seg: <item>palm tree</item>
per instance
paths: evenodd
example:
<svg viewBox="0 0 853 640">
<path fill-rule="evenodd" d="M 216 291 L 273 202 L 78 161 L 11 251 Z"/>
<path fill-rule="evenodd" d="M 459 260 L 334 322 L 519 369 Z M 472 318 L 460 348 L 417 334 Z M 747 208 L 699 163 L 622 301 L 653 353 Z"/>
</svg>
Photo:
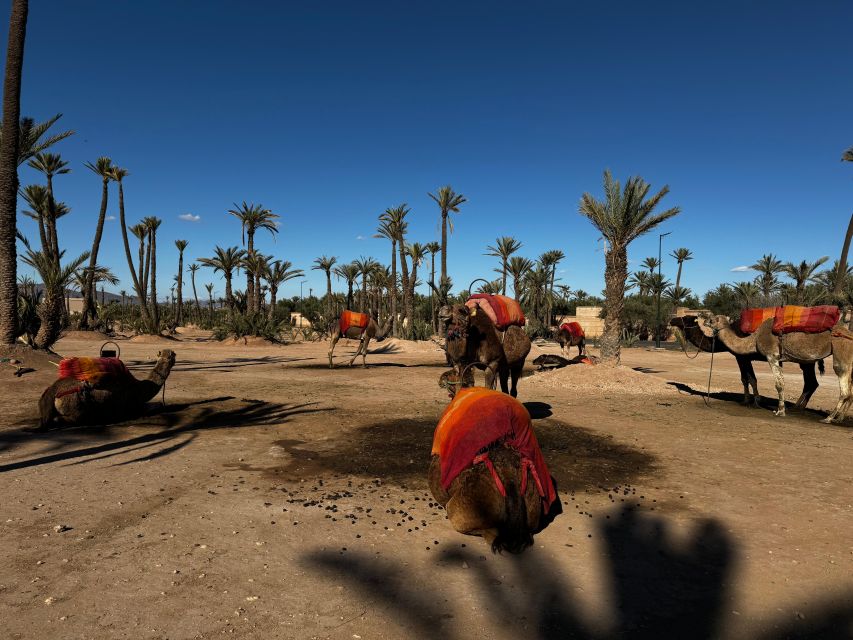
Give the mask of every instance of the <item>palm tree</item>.
<svg viewBox="0 0 853 640">
<path fill-rule="evenodd" d="M 272 236 L 279 231 L 275 220 L 280 217 L 260 204 L 248 203 L 244 201 L 240 205 L 234 204 L 234 209 L 228 211 L 228 213 L 240 219 L 244 243 L 247 247 L 247 257 L 254 254 L 254 236 L 256 231 L 260 229 L 267 229 Z M 255 274 L 247 270 L 247 297 L 249 310 L 259 310 L 259 304 L 255 300 Z"/>
<path fill-rule="evenodd" d="M 213 283 L 207 283 L 204 285 L 207 290 L 209 298 L 209 303 L 210 321 L 212 325 L 214 321 L 214 312 L 215 308 L 213 296 Z"/>
<path fill-rule="evenodd" d="M 485 255 L 499 258 L 501 262 L 501 266 L 498 272 L 502 274 L 500 294 L 506 295 L 506 290 L 508 266 L 508 259 L 523 246 L 522 243 L 509 236 L 504 236 L 497 239 L 495 246 L 487 246 L 487 252 Z"/>
<path fill-rule="evenodd" d="M 194 262 L 187 267 L 191 275 L 191 281 L 194 299 L 195 303 L 196 312 L 200 317 L 200 306 L 197 294 L 196 287 L 195 278 L 196 272 L 200 269 L 200 265 Z"/>
<path fill-rule="evenodd" d="M 813 262 L 809 262 L 804 260 L 797 264 L 789 262 L 782 265 L 782 272 L 794 281 L 795 285 L 794 289 L 795 293 L 794 300 L 796 304 L 800 305 L 804 303 L 804 292 L 806 283 L 815 279 L 817 269 L 829 260 L 828 256 L 824 256 Z"/>
<path fill-rule="evenodd" d="M 188 244 L 188 241 L 184 240 L 175 240 L 175 245 L 179 252 L 179 259 L 177 279 L 177 304 L 176 321 L 178 325 L 182 325 L 183 321 L 182 304 L 183 304 L 182 295 L 183 273 L 183 257 L 184 251 Z"/>
<path fill-rule="evenodd" d="M 260 279 L 266 270 L 268 265 L 268 257 L 256 251 L 250 254 L 247 252 L 242 261 L 241 265 L 247 273 L 252 274 L 252 288 L 253 293 L 250 298 L 247 292 L 247 313 L 260 312 L 261 295 L 260 288 Z"/>
<path fill-rule="evenodd" d="M 378 262 L 371 257 L 366 258 L 363 256 L 353 261 L 353 263 L 358 269 L 361 279 L 362 290 L 359 295 L 359 310 L 364 313 L 368 312 L 367 303 L 367 283 L 368 279 L 379 265 Z"/>
<path fill-rule="evenodd" d="M 450 229 L 452 233 L 452 221 L 449 221 L 449 213 L 459 213 L 459 207 L 468 200 L 461 194 L 457 194 L 449 184 L 438 189 L 437 194 L 428 194 L 439 206 L 441 214 L 442 233 L 441 244 L 441 281 L 447 280 L 447 236 L 448 222 L 450 222 Z M 444 299 L 439 302 L 444 305 L 447 299 Z"/>
<path fill-rule="evenodd" d="M 430 305 L 433 331 L 437 332 L 438 330 L 437 321 L 438 323 L 437 309 L 433 302 L 433 296 L 435 288 L 435 283 L 434 279 L 435 271 L 435 256 L 441 249 L 441 245 L 437 241 L 433 241 L 426 244 L 426 249 L 430 255 L 431 261 L 430 282 L 429 280 L 430 290 Z"/>
<path fill-rule="evenodd" d="M 840 306 L 845 306 L 845 300 L 843 294 L 843 287 L 846 279 L 842 277 L 847 268 L 847 259 L 850 245 L 853 238 L 853 215 L 851 215 L 844 241 L 840 258 L 837 264 L 837 271 L 832 295 L 834 303 Z M 845 162 L 853 162 L 853 146 L 842 154 L 841 160 Z M 853 318 L 851 318 L 851 326 L 853 326 Z"/>
<path fill-rule="evenodd" d="M 415 289 L 418 284 L 417 275 L 418 268 L 423 262 L 426 257 L 427 253 L 426 247 L 422 244 L 417 242 L 407 246 L 407 253 L 411 261 L 411 272 L 409 280 L 409 303 L 411 306 L 410 327 L 414 320 L 414 309 Z"/>
<path fill-rule="evenodd" d="M 16 217 L 18 186 L 17 170 L 20 150 L 18 124 L 20 112 L 20 92 L 28 7 L 28 0 L 12 0 L 3 95 L 3 115 L 0 145 L 0 293 L 0 344 L 13 344 L 17 337 L 17 297 L 16 230 Z"/>
<path fill-rule="evenodd" d="M 69 173 L 68 162 L 62 161 L 60 154 L 44 153 L 39 153 L 27 162 L 28 166 L 44 174 L 47 180 L 47 194 L 48 200 L 47 221 L 47 237 L 50 244 L 50 251 L 58 254 L 58 244 L 56 230 L 56 221 L 57 217 L 55 197 L 53 187 L 53 176 Z"/>
<path fill-rule="evenodd" d="M 397 322 L 397 253 L 396 255 L 398 235 L 397 225 L 392 214 L 394 210 L 390 208 L 379 216 L 380 224 L 374 237 L 379 238 L 383 237 L 391 241 L 391 273 L 390 277 L 392 289 L 390 299 L 390 308 L 392 335 L 399 338 L 399 330 Z"/>
<path fill-rule="evenodd" d="M 21 117 L 18 126 L 18 144 L 17 165 L 19 166 L 33 157 L 41 153 L 60 141 L 75 134 L 74 130 L 68 130 L 42 138 L 53 125 L 61 118 L 63 114 L 58 114 L 42 122 L 36 123 L 32 117 Z M 0 145 L 4 137 L 0 132 Z"/>
<path fill-rule="evenodd" d="M 346 309 L 353 309 L 353 285 L 360 272 L 359 267 L 354 263 L 350 263 L 343 265 L 338 265 L 334 270 L 335 275 L 339 278 L 345 279 L 348 287 L 346 302 Z"/>
<path fill-rule="evenodd" d="M 692 252 L 686 248 L 679 248 L 670 253 L 670 256 L 676 259 L 678 266 L 675 287 L 676 291 L 680 289 L 680 282 L 682 271 L 683 263 L 694 258 L 693 257 Z"/>
<path fill-rule="evenodd" d="M 634 239 L 650 231 L 666 220 L 678 214 L 681 210 L 675 206 L 657 214 L 652 213 L 669 190 L 666 185 L 656 194 L 648 198 L 650 187 L 641 177 L 632 177 L 627 180 L 623 190 L 608 170 L 604 174 L 604 200 L 598 200 L 588 193 L 583 193 L 578 213 L 587 217 L 608 243 L 605 258 L 605 297 L 604 306 L 605 320 L 601 344 L 601 357 L 603 362 L 618 364 L 620 357 L 620 339 L 625 287 L 627 279 L 627 248 Z"/>
<path fill-rule="evenodd" d="M 784 268 L 783 263 L 772 254 L 766 254 L 762 256 L 763 257 L 749 268 L 759 272 L 759 276 L 756 277 L 756 283 L 766 301 L 779 289 L 779 283 L 777 274 L 783 272 Z"/>
<path fill-rule="evenodd" d="M 160 322 L 159 307 L 157 303 L 156 272 L 156 233 L 163 220 L 155 217 L 146 217 L 143 221 L 147 229 L 148 241 L 148 253 L 150 256 L 150 286 L 151 296 L 150 296 L 152 307 L 151 311 L 152 319 L 151 331 L 159 335 L 160 331 Z"/>
<path fill-rule="evenodd" d="M 547 299 L 551 273 L 550 266 L 543 264 L 541 260 L 536 263 L 535 267 L 526 271 L 524 278 L 524 291 L 522 294 L 521 300 L 531 311 L 532 316 L 538 320 L 544 322 L 543 317 L 543 306 L 547 311 Z"/>
<path fill-rule="evenodd" d="M 636 271 L 628 278 L 627 289 L 631 289 L 636 286 L 639 290 L 637 294 L 641 297 L 645 296 L 649 288 L 650 278 L 649 272 L 645 271 Z"/>
<path fill-rule="evenodd" d="M 310 269 L 315 270 L 321 270 L 325 273 L 327 282 L 327 292 L 326 296 L 327 308 L 327 319 L 331 318 L 333 314 L 333 301 L 332 296 L 331 273 L 334 266 L 337 262 L 337 257 L 328 257 L 324 255 L 314 260 L 315 265 Z"/>
<path fill-rule="evenodd" d="M 106 216 L 108 196 L 108 184 L 112 177 L 113 164 L 109 157 L 99 157 L 95 163 L 85 163 L 86 167 L 102 178 L 102 186 L 101 203 L 97 225 L 90 255 L 89 274 L 94 274 L 93 269 L 96 263 L 102 236 L 104 223 Z M 94 292 L 93 283 L 88 282 L 83 293 L 84 300 L 80 326 L 84 329 L 89 327 L 89 315 L 91 315 L 93 324 L 97 317 L 96 308 L 94 302 Z"/>
<path fill-rule="evenodd" d="M 225 278 L 225 296 L 229 309 L 233 314 L 234 302 L 234 298 L 232 292 L 232 280 L 234 271 L 238 269 L 242 263 L 246 252 L 235 246 L 224 249 L 216 245 L 214 252 L 214 256 L 210 258 L 198 258 L 197 261 L 202 265 L 213 268 L 214 272 L 221 271 Z"/>
<path fill-rule="evenodd" d="M 276 302 L 277 292 L 281 284 L 296 278 L 304 277 L 304 272 L 300 269 L 293 269 L 293 264 L 289 261 L 276 260 L 268 265 L 267 269 L 264 276 L 268 284 L 270 295 L 270 303 L 268 311 L 268 318 L 273 321 Z"/>
<path fill-rule="evenodd" d="M 734 292 L 742 301 L 744 307 L 747 308 L 752 306 L 754 300 L 761 292 L 759 286 L 754 282 L 741 282 L 737 283 L 733 283 L 731 287 Z"/>
<path fill-rule="evenodd" d="M 396 248 L 400 261 L 403 298 L 403 322 L 407 318 L 410 327 L 412 321 L 413 305 L 408 293 L 409 289 L 409 272 L 405 249 L 406 244 L 405 237 L 408 230 L 408 224 L 406 217 L 410 210 L 405 202 L 395 207 L 389 208 L 380 216 L 380 220 L 388 225 L 386 231 L 396 239 L 392 243 L 392 251 Z M 399 338 L 399 328 L 397 323 L 396 300 L 396 256 L 392 255 L 392 276 L 394 292 L 392 299 L 393 335 Z"/>
<path fill-rule="evenodd" d="M 47 220 L 49 216 L 49 211 L 48 192 L 46 187 L 39 185 L 28 185 L 21 190 L 20 194 L 30 209 L 21 210 L 24 215 L 36 221 L 38 225 L 41 246 L 41 250 L 47 255 L 51 255 L 53 244 L 48 240 L 47 227 Z"/>
<path fill-rule="evenodd" d="M 140 290 L 142 294 L 141 300 L 144 304 L 147 299 L 147 285 L 148 269 L 145 262 L 147 254 L 146 243 L 148 235 L 148 231 L 142 220 L 138 223 L 129 229 L 139 241 L 138 256 L 139 278 Z"/>
<path fill-rule="evenodd" d="M 552 250 L 544 252 L 540 257 L 539 261 L 542 265 L 550 274 L 547 290 L 547 312 L 545 322 L 546 326 L 551 326 L 552 322 L 552 313 L 554 297 L 554 287 L 556 279 L 556 272 L 558 264 L 565 258 L 565 254 L 560 250 Z"/>
<path fill-rule="evenodd" d="M 513 256 L 508 263 L 508 273 L 513 276 L 514 299 L 521 300 L 523 288 L 523 283 L 527 272 L 533 269 L 534 263 L 529 259 L 518 256 Z"/>
<path fill-rule="evenodd" d="M 648 257 L 642 262 L 641 266 L 647 268 L 650 275 L 654 274 L 660 264 L 658 259 L 655 257 Z"/>
</svg>

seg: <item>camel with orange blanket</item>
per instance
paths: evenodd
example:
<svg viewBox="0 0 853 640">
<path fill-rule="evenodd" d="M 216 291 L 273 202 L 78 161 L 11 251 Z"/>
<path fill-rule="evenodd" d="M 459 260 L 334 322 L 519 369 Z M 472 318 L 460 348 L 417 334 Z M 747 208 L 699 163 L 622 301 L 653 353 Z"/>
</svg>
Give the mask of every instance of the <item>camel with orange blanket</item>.
<svg viewBox="0 0 853 640">
<path fill-rule="evenodd" d="M 495 552 L 519 553 L 533 543 L 533 535 L 545 528 L 562 510 L 555 483 L 543 458 L 532 427 L 530 415 L 520 402 L 502 393 L 480 387 L 461 389 L 446 409 L 435 430 L 428 479 L 430 489 L 436 500 L 446 508 L 451 525 L 460 533 L 484 537 Z"/>
<path fill-rule="evenodd" d="M 359 340 L 359 347 L 347 366 L 351 366 L 360 354 L 363 359 L 363 367 L 366 368 L 366 356 L 370 340 L 375 339 L 378 343 L 385 339 L 390 331 L 391 325 L 391 317 L 389 317 L 381 328 L 377 325 L 376 321 L 367 314 L 345 310 L 337 322 L 333 323 L 331 330 L 330 346 L 328 354 L 329 360 L 329 369 L 334 368 L 333 361 L 333 355 L 337 342 L 342 338 Z"/>
</svg>

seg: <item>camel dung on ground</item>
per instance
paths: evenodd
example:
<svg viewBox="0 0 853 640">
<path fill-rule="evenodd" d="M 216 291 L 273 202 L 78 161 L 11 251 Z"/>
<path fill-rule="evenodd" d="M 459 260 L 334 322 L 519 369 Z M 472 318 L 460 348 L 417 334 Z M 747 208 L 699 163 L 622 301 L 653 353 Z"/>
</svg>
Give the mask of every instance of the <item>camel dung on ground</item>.
<svg viewBox="0 0 853 640">
<path fill-rule="evenodd" d="M 833 369 L 838 379 L 840 392 L 837 407 L 821 422 L 828 423 L 843 421 L 853 399 L 851 388 L 851 373 L 853 369 L 853 333 L 838 325 L 831 330 L 818 333 L 793 332 L 776 335 L 772 330 L 774 319 L 770 318 L 761 324 L 756 332 L 747 336 L 740 336 L 731 325 L 726 316 L 719 315 L 706 317 L 705 325 L 715 331 L 718 338 L 735 354 L 750 355 L 757 352 L 766 358 L 773 373 L 778 396 L 778 405 L 774 415 L 785 416 L 784 379 L 781 363 L 787 361 L 802 363 L 813 363 L 833 355 Z"/>
<path fill-rule="evenodd" d="M 677 328 L 688 341 L 701 351 L 709 353 L 718 353 L 722 352 L 731 353 L 735 358 L 739 369 L 744 392 L 742 404 L 760 407 L 757 381 L 752 362 L 757 361 L 767 362 L 767 358 L 757 352 L 747 355 L 735 353 L 725 345 L 723 341 L 707 335 L 702 331 L 695 315 L 686 315 L 679 317 L 675 317 L 670 320 L 670 325 Z M 812 396 L 819 386 L 815 371 L 815 363 L 799 363 L 803 377 L 803 390 L 795 405 L 796 409 L 804 409 Z M 824 360 L 820 360 L 816 363 L 821 375 L 824 373 Z M 742 335 L 738 330 L 738 335 Z"/>
<path fill-rule="evenodd" d="M 39 402 L 41 428 L 47 428 L 57 423 L 70 425 L 87 424 L 109 424 L 141 413 L 145 403 L 154 398 L 164 385 L 175 363 L 176 353 L 168 348 L 158 352 L 158 359 L 153 369 L 145 379 L 138 379 L 128 372 L 124 375 L 107 375 L 94 382 L 79 380 L 73 377 L 59 378 L 44 391 Z"/>
<path fill-rule="evenodd" d="M 333 361 L 333 356 L 336 345 L 341 338 L 359 340 L 359 347 L 348 364 L 350 368 L 360 354 L 363 359 L 363 367 L 367 369 L 366 358 L 369 343 L 372 338 L 381 343 L 391 331 L 391 315 L 380 329 L 375 320 L 371 317 L 367 325 L 363 328 L 355 326 L 349 327 L 345 333 L 341 332 L 339 320 L 334 321 L 330 327 L 330 346 L 328 354 L 329 362 L 329 369 L 334 368 Z"/>
<path fill-rule="evenodd" d="M 446 338 L 446 352 L 449 360 L 460 374 L 465 367 L 473 365 L 486 371 L 486 386 L 493 388 L 499 376 L 502 391 L 516 397 L 517 393 L 517 382 L 521 375 L 525 360 L 531 349 L 531 342 L 523 328 L 513 325 L 500 332 L 486 313 L 478 312 L 476 308 L 471 309 L 463 304 L 441 306 L 438 316 L 445 326 Z M 511 376 L 511 390 L 508 386 L 508 381 Z"/>
</svg>

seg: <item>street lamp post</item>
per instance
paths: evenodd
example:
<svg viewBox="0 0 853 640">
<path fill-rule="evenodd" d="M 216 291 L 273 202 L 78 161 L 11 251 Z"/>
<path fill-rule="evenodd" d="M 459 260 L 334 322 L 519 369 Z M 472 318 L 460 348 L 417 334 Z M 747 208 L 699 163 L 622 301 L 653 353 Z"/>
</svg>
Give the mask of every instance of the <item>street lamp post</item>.
<svg viewBox="0 0 853 640">
<path fill-rule="evenodd" d="M 662 252 L 662 238 L 672 233 L 667 231 L 667 233 L 659 234 L 659 250 L 658 273 L 659 279 L 658 284 L 659 286 L 657 296 L 657 306 L 656 337 L 656 348 L 660 348 L 660 309 L 662 290 L 661 284 L 662 282 L 661 272 Z"/>
<path fill-rule="evenodd" d="M 304 312 L 304 308 L 303 287 L 304 283 L 308 280 L 300 281 L 300 307 L 299 311 L 300 315 L 300 327 L 303 321 L 302 316 Z"/>
</svg>

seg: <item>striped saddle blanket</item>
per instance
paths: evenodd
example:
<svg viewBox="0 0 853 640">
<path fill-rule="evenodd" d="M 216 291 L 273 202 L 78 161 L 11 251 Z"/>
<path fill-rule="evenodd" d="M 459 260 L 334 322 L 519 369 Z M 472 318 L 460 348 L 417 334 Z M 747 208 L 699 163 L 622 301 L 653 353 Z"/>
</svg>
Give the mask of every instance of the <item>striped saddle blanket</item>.
<svg viewBox="0 0 853 640">
<path fill-rule="evenodd" d="M 579 323 L 575 322 L 570 322 L 568 323 L 564 323 L 560 325 L 560 330 L 566 331 L 571 335 L 576 338 L 581 338 L 585 337 L 585 333 L 583 329 Z"/>
<path fill-rule="evenodd" d="M 352 328 L 356 328 L 362 331 L 367 327 L 370 321 L 370 316 L 367 314 L 345 310 L 342 314 L 339 320 L 339 327 L 342 335 Z"/>
<path fill-rule="evenodd" d="M 465 304 L 470 309 L 480 309 L 490 318 L 499 330 L 504 330 L 510 326 L 524 326 L 526 322 L 522 309 L 517 301 L 506 296 L 487 294 L 473 294 Z"/>
<path fill-rule="evenodd" d="M 840 319 L 840 311 L 837 306 L 827 305 L 808 307 L 792 305 L 757 309 L 744 309 L 741 314 L 740 323 L 740 331 L 746 334 L 754 333 L 767 319 L 773 319 L 773 333 L 779 335 L 793 332 L 818 333 L 832 329 Z"/>
<path fill-rule="evenodd" d="M 123 362 L 118 358 L 105 358 L 75 357 L 63 359 L 59 365 L 58 378 L 73 378 L 79 381 L 85 381 L 94 384 L 110 379 L 132 378 L 132 375 Z"/>
</svg>

